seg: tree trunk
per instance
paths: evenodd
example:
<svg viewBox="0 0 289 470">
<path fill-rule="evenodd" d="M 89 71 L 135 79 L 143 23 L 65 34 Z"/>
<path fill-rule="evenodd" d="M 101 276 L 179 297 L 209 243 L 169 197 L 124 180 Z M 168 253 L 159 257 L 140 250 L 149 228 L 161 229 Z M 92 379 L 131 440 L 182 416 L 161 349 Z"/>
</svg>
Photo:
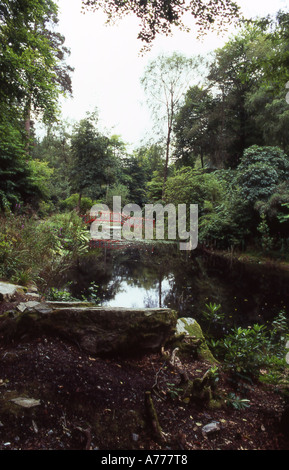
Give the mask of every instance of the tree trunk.
<svg viewBox="0 0 289 470">
<path fill-rule="evenodd" d="M 25 149 L 28 155 L 30 146 L 31 128 L 31 100 L 29 99 L 24 112 L 24 119 L 25 137 L 26 141 L 25 145 Z"/>
<path fill-rule="evenodd" d="M 78 201 L 76 209 L 77 213 L 80 214 L 81 204 L 82 194 L 80 191 Z"/>
<path fill-rule="evenodd" d="M 162 200 L 164 201 L 165 194 L 165 190 L 167 178 L 168 169 L 169 157 L 170 148 L 171 134 L 172 128 L 170 124 L 168 127 L 168 131 L 166 145 L 166 158 L 164 172 L 164 176 L 162 192 Z"/>
<path fill-rule="evenodd" d="M 203 150 L 202 148 L 200 154 L 201 162 L 202 170 L 204 167 L 204 157 Z"/>
</svg>

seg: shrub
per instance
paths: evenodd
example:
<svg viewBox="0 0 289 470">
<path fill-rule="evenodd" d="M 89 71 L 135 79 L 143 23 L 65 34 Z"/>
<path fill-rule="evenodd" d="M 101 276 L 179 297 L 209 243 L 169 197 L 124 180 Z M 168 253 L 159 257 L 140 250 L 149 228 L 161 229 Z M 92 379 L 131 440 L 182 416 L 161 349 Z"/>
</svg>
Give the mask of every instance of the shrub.
<svg viewBox="0 0 289 470">
<path fill-rule="evenodd" d="M 59 206 L 61 211 L 70 211 L 74 210 L 77 206 L 78 205 L 79 195 L 77 194 L 73 194 L 64 200 L 60 201 Z M 82 197 L 81 199 L 80 210 L 81 214 L 86 214 L 92 207 L 95 203 L 91 198 L 87 197 Z"/>
<path fill-rule="evenodd" d="M 248 328 L 236 327 L 222 340 L 210 340 L 210 347 L 215 357 L 223 361 L 225 369 L 235 376 L 246 378 L 262 378 L 262 380 L 270 382 L 271 378 L 280 377 L 288 366 L 286 362 L 285 349 L 286 340 L 288 339 L 288 322 L 283 311 L 277 316 L 273 321 L 270 328 L 265 325 L 254 324 L 253 326 Z M 260 375 L 260 369 L 266 370 L 265 377 Z"/>
<path fill-rule="evenodd" d="M 0 276 L 5 279 L 15 282 L 27 282 L 32 280 L 39 283 L 45 290 L 54 278 L 67 269 L 72 263 L 76 257 L 86 252 L 88 248 L 89 234 L 86 226 L 76 213 L 72 212 L 53 216 L 44 221 L 40 222 L 22 215 L 17 216 L 11 215 L 0 218 Z"/>
</svg>

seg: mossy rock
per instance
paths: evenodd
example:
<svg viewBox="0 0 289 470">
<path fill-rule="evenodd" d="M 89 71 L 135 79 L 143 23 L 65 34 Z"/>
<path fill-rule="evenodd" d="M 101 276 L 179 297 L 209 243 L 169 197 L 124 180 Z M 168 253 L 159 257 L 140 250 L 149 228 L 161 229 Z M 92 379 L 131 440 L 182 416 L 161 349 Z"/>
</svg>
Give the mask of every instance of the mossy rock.
<svg viewBox="0 0 289 470">
<path fill-rule="evenodd" d="M 212 364 L 218 364 L 218 362 L 213 355 L 209 348 L 207 344 L 201 328 L 197 321 L 192 318 L 184 318 L 186 317 L 177 319 L 175 339 L 178 343 L 178 346 L 180 350 L 180 353 L 187 353 L 191 351 L 196 355 L 198 359 L 203 360 Z"/>
<path fill-rule="evenodd" d="M 87 305 L 79 307 L 58 303 L 45 302 L 41 303 L 35 302 L 23 311 L 15 311 L 0 315 L 0 336 L 7 339 L 19 339 L 24 336 L 31 337 L 44 334 L 62 338 L 75 343 L 83 350 L 88 353 L 98 355 L 138 352 L 161 349 L 167 341 L 173 337 L 177 320 L 177 313 L 169 309 L 136 309 L 92 307 Z"/>
</svg>

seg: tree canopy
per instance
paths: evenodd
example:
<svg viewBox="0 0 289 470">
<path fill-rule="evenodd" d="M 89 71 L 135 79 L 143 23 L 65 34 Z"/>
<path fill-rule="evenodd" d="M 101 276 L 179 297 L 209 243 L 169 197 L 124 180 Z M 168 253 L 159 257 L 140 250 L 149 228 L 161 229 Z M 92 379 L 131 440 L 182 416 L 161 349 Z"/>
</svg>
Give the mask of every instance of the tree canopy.
<svg viewBox="0 0 289 470">
<path fill-rule="evenodd" d="M 184 21 L 185 14 L 191 15 L 196 21 L 196 28 L 199 35 L 210 29 L 220 27 L 225 28 L 225 24 L 229 24 L 232 20 L 237 18 L 239 14 L 239 7 L 236 2 L 229 0 L 216 0 L 208 2 L 204 0 L 135 0 L 126 0 L 122 1 L 114 0 L 83 0 L 83 8 L 95 10 L 100 9 L 106 13 L 109 22 L 113 22 L 117 18 L 121 18 L 130 13 L 134 14 L 140 21 L 140 30 L 137 37 L 147 45 L 151 44 L 158 34 L 162 34 L 171 35 L 173 27 L 189 30 Z"/>
<path fill-rule="evenodd" d="M 71 81 L 70 74 L 73 69 L 66 64 L 66 58 L 69 54 L 69 50 L 64 46 L 64 37 L 56 31 L 58 7 L 52 0 L 28 0 L 16 1 L 2 0 L 0 7 L 0 130 L 1 134 L 0 155 L 0 172 L 1 176 L 0 191 L 0 204 L 3 208 L 21 200 L 32 202 L 41 191 L 36 178 L 31 174 L 32 166 L 28 164 L 30 157 L 29 140 L 31 136 L 31 120 L 36 117 L 48 122 L 56 119 L 59 95 L 67 91 L 71 93 Z M 34 164 L 33 175 L 36 169 Z"/>
</svg>

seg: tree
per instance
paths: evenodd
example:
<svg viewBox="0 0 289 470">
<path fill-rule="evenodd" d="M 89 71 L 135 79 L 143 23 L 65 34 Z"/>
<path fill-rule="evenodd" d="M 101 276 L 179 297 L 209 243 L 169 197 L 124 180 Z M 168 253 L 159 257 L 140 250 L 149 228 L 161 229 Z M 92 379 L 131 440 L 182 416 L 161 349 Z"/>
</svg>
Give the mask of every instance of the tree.
<svg viewBox="0 0 289 470">
<path fill-rule="evenodd" d="M 123 171 L 122 180 L 124 181 L 129 193 L 129 202 L 142 206 L 146 201 L 145 186 L 147 181 L 145 168 L 140 159 L 137 155 L 133 155 L 125 159 L 123 163 Z"/>
<path fill-rule="evenodd" d="M 139 164 L 144 168 L 147 182 L 151 179 L 153 172 L 156 171 L 163 175 L 165 158 L 163 146 L 157 143 L 149 143 L 146 145 L 144 145 L 135 150 L 135 156 L 139 160 Z"/>
<path fill-rule="evenodd" d="M 248 96 L 246 106 L 252 115 L 257 127 L 259 128 L 263 143 L 267 146 L 277 146 L 287 153 L 289 153 L 289 137 L 288 133 L 289 121 L 289 106 L 284 97 L 284 91 L 276 93 L 271 89 L 265 87 L 261 87 Z"/>
<path fill-rule="evenodd" d="M 173 27 L 177 27 L 182 30 L 190 30 L 183 22 L 183 17 L 188 14 L 192 15 L 196 22 L 196 28 L 199 35 L 204 34 L 207 30 L 220 27 L 224 30 L 226 25 L 239 16 L 239 8 L 236 3 L 231 0 L 216 0 L 208 2 L 204 0 L 193 0 L 189 1 L 181 0 L 135 0 L 131 1 L 105 0 L 83 0 L 83 8 L 95 10 L 101 9 L 107 14 L 109 24 L 117 18 L 121 18 L 131 13 L 135 15 L 141 22 L 138 37 L 147 47 L 151 44 L 158 34 L 162 34 L 171 35 Z"/>
<path fill-rule="evenodd" d="M 51 0 L 29 0 L 16 1 L 2 0 L 0 7 L 0 130 L 1 136 L 0 155 L 1 183 L 0 206 L 10 208 L 16 202 L 26 202 L 33 203 L 33 186 L 35 190 L 34 197 L 35 201 L 39 196 L 38 189 L 34 184 L 35 166 L 27 164 L 30 158 L 29 140 L 31 133 L 31 119 L 38 116 L 47 121 L 55 119 L 59 94 L 67 90 L 71 90 L 70 73 L 72 69 L 65 64 L 66 57 L 69 51 L 64 46 L 64 37 L 55 32 L 57 21 L 57 5 Z"/>
<path fill-rule="evenodd" d="M 285 87 L 289 78 L 288 71 L 288 42 L 289 32 L 288 23 L 289 15 L 279 12 L 275 21 L 271 17 L 245 23 L 238 33 L 232 38 L 220 49 L 215 52 L 208 77 L 209 85 L 216 94 L 218 102 L 216 109 L 219 116 L 216 122 L 219 138 L 217 144 L 219 155 L 219 161 L 236 168 L 245 149 L 253 145 L 281 147 L 286 152 L 289 147 L 288 132 L 289 117 L 288 104 L 285 99 L 286 92 Z"/>
<path fill-rule="evenodd" d="M 201 216 L 206 210 L 207 203 L 213 206 L 219 204 L 222 194 L 222 189 L 220 184 L 213 173 L 208 173 L 201 171 L 196 171 L 189 167 L 184 167 L 174 173 L 175 174 L 168 178 L 166 189 L 166 201 L 176 204 L 198 204 L 199 208 L 199 215 Z"/>
<path fill-rule="evenodd" d="M 165 149 L 165 160 L 163 180 L 163 196 L 165 189 L 169 162 L 174 120 L 184 94 L 189 84 L 189 76 L 192 75 L 193 59 L 188 58 L 181 54 L 175 52 L 171 55 L 160 55 L 149 63 L 141 80 L 143 86 L 148 96 L 148 103 L 152 110 L 152 113 L 159 127 L 165 122 Z"/>
<path fill-rule="evenodd" d="M 262 35 L 264 44 L 266 45 L 265 49 L 253 60 L 251 65 L 255 68 L 256 72 L 260 74 L 261 70 L 263 84 L 270 88 L 273 87 L 275 96 L 280 92 L 284 92 L 284 88 L 289 79 L 289 58 L 288 51 L 289 29 L 289 13 L 281 10 L 274 16 L 272 15 L 252 21 L 248 21 L 249 24 L 253 23 L 253 27 Z"/>
<path fill-rule="evenodd" d="M 243 197 L 250 205 L 253 208 L 258 201 L 265 201 L 269 199 L 276 190 L 278 185 L 284 182 L 288 181 L 289 173 L 289 160 L 285 153 L 280 149 L 276 147 L 264 147 L 252 146 L 246 150 L 237 168 L 235 183 L 241 187 Z"/>
<path fill-rule="evenodd" d="M 253 68 L 251 62 L 256 60 L 260 53 L 260 43 L 263 43 L 259 32 L 252 28 L 243 27 L 238 33 L 226 43 L 224 47 L 215 51 L 208 76 L 210 87 L 216 94 L 216 105 L 214 110 L 215 118 L 215 129 L 218 135 L 217 144 L 217 149 L 218 155 L 216 159 L 219 166 L 229 166 L 235 168 L 238 164 L 241 157 L 245 149 L 250 146 L 256 144 L 263 145 L 262 133 L 256 124 L 253 113 L 246 106 L 248 97 L 260 84 L 260 75 L 257 70 Z"/>
<path fill-rule="evenodd" d="M 0 31 L 1 43 L 0 66 L 0 85 L 1 91 L 0 102 L 16 106 L 19 113 L 19 106 L 26 122 L 29 118 L 31 112 L 41 113 L 44 119 L 49 120 L 54 118 L 59 94 L 66 91 L 71 92 L 71 82 L 70 73 L 73 69 L 66 65 L 66 57 L 70 52 L 64 45 L 64 37 L 56 31 L 58 7 L 52 0 L 26 0 L 14 2 L 7 0 L 3 0 L 0 12 Z"/>
<path fill-rule="evenodd" d="M 50 187 L 50 201 L 56 206 L 63 200 L 70 196 L 71 192 L 68 169 L 71 163 L 72 158 L 70 145 L 71 131 L 68 122 L 64 121 L 47 127 L 46 134 L 40 139 L 35 139 L 31 152 L 32 158 L 47 162 L 50 168 L 54 169 L 53 176 L 49 183 Z"/>
<path fill-rule="evenodd" d="M 97 118 L 96 113 L 88 114 L 86 118 L 81 120 L 75 127 L 73 131 L 71 140 L 72 160 L 70 171 L 70 178 L 72 191 L 79 193 L 78 209 L 79 211 L 82 195 L 88 196 L 95 200 L 104 193 L 108 184 L 115 182 L 115 166 L 113 156 L 111 151 L 109 138 L 101 134 L 97 129 Z"/>
<path fill-rule="evenodd" d="M 187 91 L 184 104 L 180 109 L 176 116 L 174 127 L 175 139 L 175 148 L 174 155 L 177 159 L 177 164 L 184 166 L 193 166 L 198 156 L 200 157 L 202 169 L 204 166 L 204 157 L 209 155 L 211 163 L 214 159 L 214 154 L 216 147 L 217 133 L 214 124 L 214 118 L 215 100 L 208 89 L 194 86 Z"/>
</svg>

